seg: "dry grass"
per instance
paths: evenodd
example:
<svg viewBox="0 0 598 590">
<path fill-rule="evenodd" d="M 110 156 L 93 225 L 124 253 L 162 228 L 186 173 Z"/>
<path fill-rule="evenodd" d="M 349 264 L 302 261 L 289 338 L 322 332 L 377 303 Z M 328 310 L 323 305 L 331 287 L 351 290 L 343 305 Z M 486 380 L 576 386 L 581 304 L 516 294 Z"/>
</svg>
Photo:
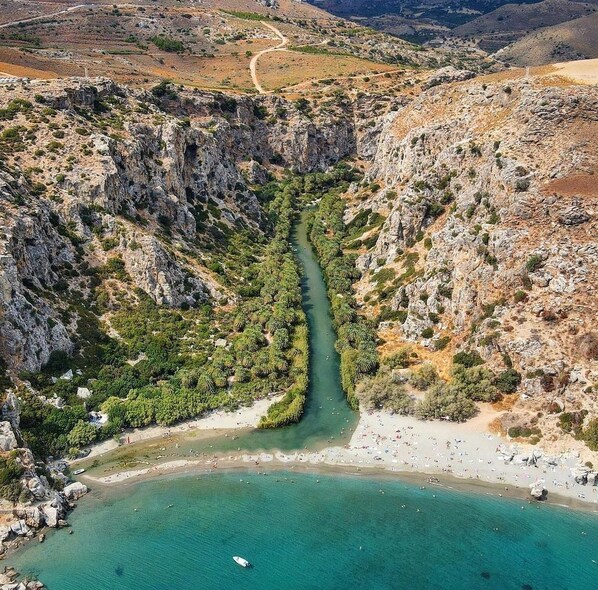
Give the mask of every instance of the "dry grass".
<svg viewBox="0 0 598 590">
<path fill-rule="evenodd" d="M 501 399 L 496 402 L 492 404 L 492 408 L 498 411 L 507 411 L 512 409 L 515 405 L 519 399 L 519 394 L 512 394 L 510 395 L 504 395 Z"/>
<path fill-rule="evenodd" d="M 51 79 L 60 77 L 58 73 L 53 71 L 33 68 L 12 63 L 2 62 L 0 60 L 0 75 L 4 75 L 42 79 Z"/>
<path fill-rule="evenodd" d="M 507 432 L 503 425 L 500 417 L 496 417 L 496 418 L 489 422 L 487 426 L 488 426 L 488 430 L 492 433 L 502 437 L 506 436 Z"/>
<path fill-rule="evenodd" d="M 276 51 L 262 56 L 258 63 L 258 75 L 263 86 L 269 89 L 277 89 L 282 87 L 295 85 L 312 79 L 333 78 L 351 75 L 366 74 L 374 71 L 393 70 L 391 66 L 377 63 L 349 56 L 312 54 L 289 51 Z"/>
<path fill-rule="evenodd" d="M 598 197 L 598 177 L 595 175 L 586 175 L 580 174 L 557 179 L 551 181 L 544 186 L 544 191 L 548 193 L 557 193 L 564 196 L 587 196 Z"/>
</svg>

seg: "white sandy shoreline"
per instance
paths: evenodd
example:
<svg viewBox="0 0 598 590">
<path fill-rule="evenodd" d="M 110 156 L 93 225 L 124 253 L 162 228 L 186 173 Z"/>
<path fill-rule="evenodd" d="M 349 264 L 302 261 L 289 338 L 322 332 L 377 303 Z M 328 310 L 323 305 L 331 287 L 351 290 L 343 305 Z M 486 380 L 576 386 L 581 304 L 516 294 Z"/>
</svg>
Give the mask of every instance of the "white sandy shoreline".
<svg viewBox="0 0 598 590">
<path fill-rule="evenodd" d="M 128 444 L 162 438 L 173 435 L 205 430 L 230 430 L 248 428 L 256 428 L 261 417 L 265 415 L 270 405 L 281 399 L 283 395 L 279 395 L 262 399 L 247 407 L 242 407 L 235 411 L 218 410 L 211 412 L 203 417 L 188 421 L 172 426 L 153 426 L 131 430 L 123 435 L 122 440 Z M 123 446 L 114 439 L 110 439 L 93 446 L 90 453 L 84 458 L 71 462 L 72 465 L 107 453 Z"/>
<path fill-rule="evenodd" d="M 439 421 L 427 422 L 408 417 L 377 412 L 363 412 L 349 443 L 343 447 L 329 447 L 316 452 L 305 451 L 222 454 L 208 457 L 186 456 L 184 441 L 178 454 L 163 455 L 164 461 L 99 477 L 84 476 L 89 483 L 110 485 L 184 471 L 251 466 L 281 466 L 334 467 L 352 471 L 359 470 L 376 470 L 388 473 L 415 473 L 456 478 L 463 481 L 484 482 L 505 488 L 512 487 L 527 489 L 538 480 L 543 480 L 549 496 L 554 495 L 576 501 L 598 505 L 598 487 L 576 483 L 572 474 L 580 459 L 575 451 L 549 457 L 542 455 L 535 465 L 528 465 L 520 460 L 540 450 L 530 445 L 513 444 L 495 435 L 484 431 L 485 421 L 473 421 L 463 424 Z M 244 408 L 235 413 L 215 412 L 204 418 L 169 429 L 155 427 L 133 432 L 130 436 L 130 442 L 149 440 L 172 434 L 212 429 L 243 428 L 255 426 L 272 400 L 263 400 L 250 408 Z M 98 445 L 91 456 L 100 455 Z M 515 456 L 515 461 L 506 462 L 506 457 Z"/>
</svg>

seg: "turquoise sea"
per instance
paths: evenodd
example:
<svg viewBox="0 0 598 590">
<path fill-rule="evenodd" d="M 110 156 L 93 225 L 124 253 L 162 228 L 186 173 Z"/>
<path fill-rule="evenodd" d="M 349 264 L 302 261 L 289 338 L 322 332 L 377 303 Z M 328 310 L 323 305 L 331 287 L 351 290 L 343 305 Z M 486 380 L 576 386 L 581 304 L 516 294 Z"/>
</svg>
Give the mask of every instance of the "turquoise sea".
<svg viewBox="0 0 598 590">
<path fill-rule="evenodd" d="M 169 589 L 202 590 L 386 589 L 423 590 L 586 590 L 598 586 L 598 515 L 524 502 L 519 501 L 407 484 L 399 479 L 288 473 L 257 474 L 243 471 L 160 479 L 104 491 L 96 490 L 83 499 L 70 518 L 73 534 L 63 530 L 49 534 L 45 544 L 32 543 L 7 561 L 20 572 L 38 576 L 50 590 L 154 590 Z M 325 446 L 330 439 L 339 444 L 348 439 L 358 417 L 347 407 L 339 381 L 338 357 L 334 349 L 334 335 L 322 275 L 307 240 L 304 216 L 293 237 L 293 244 L 304 270 L 303 301 L 310 328 L 310 387 L 306 411 L 300 424 L 275 431 L 249 431 L 234 441 L 230 438 L 197 442 L 197 450 L 226 451 L 231 448 L 292 449 Z M 253 562 L 253 569 L 244 569 L 234 563 L 231 556 L 240 555 Z M 116 458 L 111 457 L 95 469 L 97 476 Z M 129 446 L 122 451 L 130 455 L 136 451 Z M 144 460 L 154 459 L 145 449 Z"/>
<path fill-rule="evenodd" d="M 43 545 L 33 543 L 9 562 L 21 571 L 37 574 L 51 590 L 144 590 L 168 588 L 233 590 L 252 589 L 400 589 L 587 590 L 595 587 L 598 576 L 598 516 L 525 502 L 496 498 L 407 484 L 395 479 L 375 479 L 336 475 L 224 473 L 153 481 L 111 492 L 109 498 L 87 497 L 71 516 L 73 535 L 63 530 L 52 535 Z M 234 554 L 252 561 L 253 569 L 243 569 L 231 560 Z"/>
</svg>

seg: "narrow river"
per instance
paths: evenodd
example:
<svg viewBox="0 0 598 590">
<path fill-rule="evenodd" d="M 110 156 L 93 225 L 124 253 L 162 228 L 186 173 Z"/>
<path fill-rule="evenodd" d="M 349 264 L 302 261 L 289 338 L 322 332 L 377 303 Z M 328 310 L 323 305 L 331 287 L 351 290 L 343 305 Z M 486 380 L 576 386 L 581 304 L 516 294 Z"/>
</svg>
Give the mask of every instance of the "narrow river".
<svg viewBox="0 0 598 590">
<path fill-rule="evenodd" d="M 132 465 L 137 457 L 143 457 L 144 461 L 158 462 L 175 459 L 179 456 L 189 458 L 189 453 L 225 453 L 233 451 L 281 450 L 288 451 L 305 449 L 318 450 L 330 445 L 343 445 L 349 441 L 358 419 L 358 414 L 349 408 L 340 382 L 339 356 L 334 347 L 336 339 L 323 274 L 308 238 L 306 222 L 307 212 L 303 211 L 293 230 L 291 244 L 303 270 L 302 285 L 303 307 L 307 317 L 310 336 L 310 371 L 309 388 L 304 413 L 300 422 L 283 428 L 266 430 L 248 429 L 234 432 L 235 436 L 220 434 L 214 436 L 186 437 L 183 445 L 180 435 L 166 441 L 141 443 L 124 446 L 95 462 L 96 468 L 84 463 L 89 475 L 100 475 L 122 464 Z"/>
</svg>

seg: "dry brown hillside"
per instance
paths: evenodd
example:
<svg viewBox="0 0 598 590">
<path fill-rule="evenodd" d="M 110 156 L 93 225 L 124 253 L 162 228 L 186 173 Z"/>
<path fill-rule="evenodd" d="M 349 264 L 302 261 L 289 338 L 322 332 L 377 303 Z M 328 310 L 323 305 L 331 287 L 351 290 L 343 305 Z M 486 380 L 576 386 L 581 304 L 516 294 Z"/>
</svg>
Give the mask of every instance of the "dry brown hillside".
<svg viewBox="0 0 598 590">
<path fill-rule="evenodd" d="M 12 0 L 3 0 L 3 22 L 0 26 L 0 74 L 36 78 L 56 78 L 72 76 L 103 76 L 132 85 L 145 85 L 160 79 L 169 79 L 178 83 L 205 88 L 254 92 L 257 88 L 250 71 L 250 63 L 259 56 L 256 67 L 261 86 L 267 91 L 315 79 L 374 74 L 390 70 L 443 66 L 453 62 L 474 70 L 481 64 L 480 56 L 418 48 L 400 39 L 344 21 L 308 5 L 284 0 L 271 9 L 254 0 L 216 0 L 182 6 L 179 2 L 99 3 L 88 4 L 32 2 L 27 10 Z M 275 52 L 260 54 L 275 47 Z"/>
<path fill-rule="evenodd" d="M 541 29 L 528 35 L 497 53 L 496 57 L 503 61 L 515 65 L 537 65 L 571 60 L 593 58 L 598 57 L 598 12 L 593 14 L 551 27 Z"/>
<path fill-rule="evenodd" d="M 512 3 L 504 5 L 493 11 L 456 28 L 452 32 L 454 36 L 478 39 L 482 48 L 490 52 L 495 51 L 538 29 L 556 25 L 595 13 L 598 7 L 595 2 L 578 2 L 570 0 L 544 0 L 533 4 L 518 4 Z"/>
</svg>

